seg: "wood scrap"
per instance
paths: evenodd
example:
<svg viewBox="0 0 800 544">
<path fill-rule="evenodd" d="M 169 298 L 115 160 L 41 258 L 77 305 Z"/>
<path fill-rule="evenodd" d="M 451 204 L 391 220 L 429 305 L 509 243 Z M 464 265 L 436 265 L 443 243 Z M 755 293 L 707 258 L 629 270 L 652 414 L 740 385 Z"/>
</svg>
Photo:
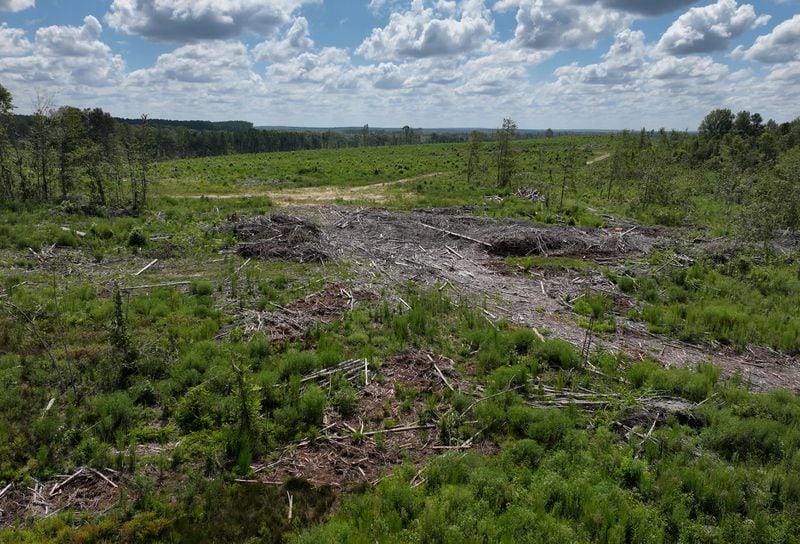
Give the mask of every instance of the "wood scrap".
<svg viewBox="0 0 800 544">
<path fill-rule="evenodd" d="M 156 263 L 157 263 L 159 259 L 157 258 L 150 262 L 133 275 L 138 276 L 147 270 L 151 267 Z"/>
</svg>

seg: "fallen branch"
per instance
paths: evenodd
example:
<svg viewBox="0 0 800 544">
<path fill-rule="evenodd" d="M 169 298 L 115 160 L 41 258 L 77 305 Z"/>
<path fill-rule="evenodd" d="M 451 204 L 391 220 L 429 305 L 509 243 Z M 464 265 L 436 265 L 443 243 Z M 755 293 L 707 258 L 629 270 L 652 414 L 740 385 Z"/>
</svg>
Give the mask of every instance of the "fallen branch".
<svg viewBox="0 0 800 544">
<path fill-rule="evenodd" d="M 451 391 L 455 391 L 453 387 L 448 381 L 442 372 L 439 368 L 434 362 L 433 365 L 438 374 L 444 383 Z"/>
<path fill-rule="evenodd" d="M 160 259 L 156 258 L 148 264 L 146 265 L 137 272 L 133 276 L 138 276 L 147 270 L 156 263 Z"/>
<path fill-rule="evenodd" d="M 91 469 L 93 472 L 99 476 L 113 487 L 116 488 L 119 486 L 116 484 L 103 474 L 99 471 L 95 469 Z"/>
<path fill-rule="evenodd" d="M 77 471 L 62 482 L 56 483 L 51 490 L 49 494 L 51 496 L 55 494 L 57 490 L 65 485 L 71 481 L 83 472 L 83 467 L 77 470 Z"/>
<path fill-rule="evenodd" d="M 245 262 L 236 269 L 235 273 L 237 273 L 237 274 L 245 267 L 250 263 L 252 259 L 248 257 Z"/>
<path fill-rule="evenodd" d="M 420 225 L 424 227 L 456 237 L 474 242 L 482 245 L 486 247 L 493 247 L 490 243 L 470 237 L 466 235 L 439 228 L 422 222 L 416 222 Z"/>
<path fill-rule="evenodd" d="M 179 281 L 175 282 L 170 282 L 137 286 L 129 286 L 120 288 L 121 291 L 127 291 L 141 289 L 145 289 L 163 287 L 175 286 L 188 285 L 192 283 L 189 281 Z"/>
<path fill-rule="evenodd" d="M 458 257 L 462 259 L 464 259 L 464 256 L 462 255 L 453 248 L 447 245 L 445 245 L 445 247 L 448 251 L 452 253 Z"/>
</svg>

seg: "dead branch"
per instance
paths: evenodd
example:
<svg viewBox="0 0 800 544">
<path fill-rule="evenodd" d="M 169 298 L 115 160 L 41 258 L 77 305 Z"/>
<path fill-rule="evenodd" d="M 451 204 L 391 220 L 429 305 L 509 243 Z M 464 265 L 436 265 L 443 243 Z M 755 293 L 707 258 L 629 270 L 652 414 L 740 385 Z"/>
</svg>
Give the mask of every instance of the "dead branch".
<svg viewBox="0 0 800 544">
<path fill-rule="evenodd" d="M 138 276 L 147 270 L 156 263 L 160 259 L 156 258 L 142 268 L 137 272 L 133 276 Z"/>
<path fill-rule="evenodd" d="M 175 282 L 168 282 L 156 284 L 143 285 L 137 286 L 132 286 L 120 287 L 120 291 L 127 291 L 141 289 L 145 289 L 175 286 L 188 285 L 192 283 L 189 281 L 177 281 Z"/>
<path fill-rule="evenodd" d="M 481 240 L 476 239 L 466 235 L 439 228 L 422 222 L 417 221 L 418 224 L 424 227 L 456 237 L 471 241 L 482 245 L 486 247 L 491 247 L 491 244 Z"/>
</svg>

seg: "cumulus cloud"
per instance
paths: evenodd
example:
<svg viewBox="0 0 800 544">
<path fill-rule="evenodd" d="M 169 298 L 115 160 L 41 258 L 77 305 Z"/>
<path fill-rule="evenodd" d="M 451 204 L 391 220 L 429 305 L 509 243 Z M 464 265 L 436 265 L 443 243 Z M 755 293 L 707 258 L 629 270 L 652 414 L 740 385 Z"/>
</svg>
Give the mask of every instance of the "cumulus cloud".
<svg viewBox="0 0 800 544">
<path fill-rule="evenodd" d="M 800 13 L 788 20 L 781 22 L 768 34 L 759 36 L 751 47 L 746 50 L 740 47 L 735 50 L 735 55 L 749 60 L 755 60 L 765 63 L 781 63 L 800 59 Z"/>
<path fill-rule="evenodd" d="M 35 6 L 35 0 L 0 0 L 0 11 L 8 11 L 15 12 L 24 10 Z"/>
<path fill-rule="evenodd" d="M 111 27 L 126 34 L 139 35 L 156 40 L 184 42 L 230 38 L 246 33 L 267 36 L 274 34 L 278 29 L 289 22 L 294 11 L 304 4 L 314 3 L 318 0 L 272 0 L 268 2 L 261 0 L 114 0 L 105 19 Z"/>
<path fill-rule="evenodd" d="M 8 27 L 6 23 L 0 24 L 0 56 L 9 56 L 22 54 L 30 50 L 31 45 L 26 36 L 24 30 L 15 28 Z"/>
<path fill-rule="evenodd" d="M 267 68 L 267 78 L 269 82 L 276 83 L 299 84 L 325 84 L 334 87 L 346 85 L 346 75 L 351 67 L 349 55 L 343 48 L 327 47 L 318 52 L 306 52 L 291 58 L 284 62 L 271 65 Z"/>
<path fill-rule="evenodd" d="M 39 28 L 36 33 L 34 43 L 30 44 L 28 54 L 14 57 L 0 58 L 0 74 L 11 81 L 21 83 L 50 84 L 59 88 L 82 87 L 108 87 L 118 84 L 124 75 L 124 62 L 121 56 L 112 53 L 111 48 L 99 39 L 103 28 L 94 16 L 86 16 L 82 26 L 52 26 Z"/>
<path fill-rule="evenodd" d="M 425 8 L 423 0 L 413 0 L 411 10 L 392 14 L 387 25 L 381 28 L 375 28 L 356 50 L 359 55 L 374 59 L 420 58 L 461 54 L 476 50 L 493 31 L 493 23 L 489 18 L 481 0 L 466 0 L 459 8 L 455 2 L 440 1 L 435 8 Z"/>
<path fill-rule="evenodd" d="M 265 60 L 269 62 L 276 62 L 283 61 L 298 53 L 313 47 L 314 43 L 310 36 L 308 21 L 303 17 L 297 17 L 283 39 L 275 40 L 268 40 L 256 45 L 253 51 L 254 55 L 257 60 Z"/>
<path fill-rule="evenodd" d="M 149 86 L 162 82 L 174 82 L 192 84 L 208 84 L 215 83 L 233 86 L 242 81 L 257 79 L 257 76 L 250 71 L 251 61 L 247 48 L 239 41 L 207 41 L 201 43 L 185 45 L 171 52 L 160 55 L 152 68 L 138 70 L 131 73 L 130 78 L 132 82 Z"/>
<path fill-rule="evenodd" d="M 736 0 L 718 0 L 715 4 L 691 9 L 679 17 L 667 30 L 661 38 L 658 45 L 661 50 L 672 55 L 685 55 L 727 50 L 731 40 L 748 30 L 765 24 L 771 19 L 769 15 L 756 16 L 754 7 L 749 4 L 738 5 Z"/>
<path fill-rule="evenodd" d="M 778 82 L 778 83 L 789 82 L 800 86 L 800 61 L 796 61 L 780 65 L 773 68 L 773 69 L 767 77 L 768 80 Z"/>
<path fill-rule="evenodd" d="M 606 8 L 602 3 L 597 1 L 545 0 L 502 0 L 495 5 L 495 9 L 504 10 L 517 7 L 515 38 L 516 42 L 523 47 L 538 50 L 557 50 L 573 48 L 590 48 L 595 46 L 599 38 L 613 34 L 625 26 L 631 20 L 631 16 L 621 11 Z"/>
<path fill-rule="evenodd" d="M 659 60 L 645 69 L 644 76 L 655 80 L 666 81 L 670 85 L 674 85 L 676 81 L 682 81 L 695 87 L 719 82 L 722 78 L 729 74 L 729 70 L 727 66 L 716 62 L 708 56 L 693 56 L 691 57 L 666 57 Z"/>
<path fill-rule="evenodd" d="M 603 54 L 603 62 L 581 66 L 575 64 L 561 67 L 555 70 L 555 75 L 561 78 L 563 82 L 582 83 L 593 85 L 619 85 L 628 83 L 636 80 L 638 72 L 646 62 L 647 49 L 645 43 L 645 36 L 643 32 L 626 29 L 617 34 L 614 42 L 607 53 Z"/>
</svg>

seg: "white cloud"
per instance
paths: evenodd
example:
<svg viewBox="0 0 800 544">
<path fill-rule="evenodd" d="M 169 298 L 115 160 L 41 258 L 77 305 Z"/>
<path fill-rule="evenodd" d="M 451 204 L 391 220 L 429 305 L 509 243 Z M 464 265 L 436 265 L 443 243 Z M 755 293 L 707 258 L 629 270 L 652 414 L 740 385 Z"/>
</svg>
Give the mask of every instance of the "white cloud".
<svg viewBox="0 0 800 544">
<path fill-rule="evenodd" d="M 800 13 L 788 20 L 781 22 L 768 34 L 759 36 L 751 47 L 746 50 L 738 47 L 735 51 L 735 55 L 750 60 L 755 60 L 765 63 L 778 63 L 796 60 L 800 60 Z"/>
<path fill-rule="evenodd" d="M 28 54 L 15 57 L 0 58 L 0 75 L 12 82 L 24 84 L 46 85 L 55 90 L 63 89 L 112 87 L 120 83 L 124 75 L 124 62 L 121 56 L 112 53 L 111 48 L 99 39 L 103 28 L 94 16 L 86 16 L 82 26 L 52 26 L 39 28 L 36 33 L 34 42 L 29 48 Z"/>
<path fill-rule="evenodd" d="M 35 7 L 35 0 L 0 0 L 0 11 L 8 11 L 15 12 L 24 10 L 30 8 Z"/>
<path fill-rule="evenodd" d="M 756 16 L 754 7 L 749 4 L 738 5 L 736 0 L 719 0 L 715 3 L 704 7 L 692 8 L 678 18 L 666 31 L 659 42 L 659 48 L 664 52 L 675 55 L 686 55 L 726 50 L 733 39 L 750 29 L 766 24 L 771 19 L 769 15 Z"/>
<path fill-rule="evenodd" d="M 232 38 L 244 33 L 269 36 L 289 22 L 293 13 L 302 5 L 316 2 L 319 0 L 271 0 L 267 2 L 260 0 L 114 0 L 105 19 L 113 29 L 132 35 L 139 35 L 156 40 L 184 42 Z"/>
<path fill-rule="evenodd" d="M 251 61 L 247 48 L 239 41 L 207 41 L 201 43 L 185 45 L 169 53 L 160 55 L 152 68 L 134 71 L 130 75 L 131 82 L 153 87 L 161 83 L 204 84 L 222 84 L 233 88 L 241 82 L 259 80 L 251 70 Z"/>
<path fill-rule="evenodd" d="M 775 66 L 766 79 L 780 83 L 781 82 L 789 82 L 794 84 L 800 86 L 800 61 L 796 61 L 776 66 Z"/>
<path fill-rule="evenodd" d="M 0 56 L 9 56 L 22 54 L 30 50 L 31 44 L 27 38 L 24 30 L 15 28 L 8 27 L 6 23 L 0 24 Z"/>
<path fill-rule="evenodd" d="M 502 0 L 495 5 L 495 9 L 502 10 L 517 7 L 515 41 L 521 46 L 537 50 L 558 50 L 576 48 L 590 48 L 595 46 L 599 38 L 612 35 L 630 22 L 633 18 L 624 12 L 606 8 L 599 2 L 573 2 L 569 0 Z"/>
<path fill-rule="evenodd" d="M 318 52 L 306 52 L 291 58 L 282 63 L 270 65 L 267 69 L 267 79 L 269 83 L 303 84 L 312 84 L 316 85 L 325 84 L 332 87 L 337 87 L 344 83 L 346 74 L 351 68 L 349 54 L 341 48 L 327 47 Z"/>
<path fill-rule="evenodd" d="M 265 60 L 270 62 L 283 61 L 303 51 L 313 47 L 314 43 L 310 36 L 308 21 L 303 17 L 298 17 L 287 32 L 285 38 L 278 40 L 268 40 L 256 45 L 253 51 L 254 55 L 257 60 Z"/>
<path fill-rule="evenodd" d="M 599 63 L 583 65 L 573 64 L 556 69 L 557 82 L 540 87 L 532 107 L 539 109 L 557 109 L 576 126 L 611 127 L 627 126 L 632 129 L 643 126 L 654 127 L 665 125 L 677 128 L 694 128 L 701 117 L 711 109 L 727 102 L 732 93 L 748 87 L 752 82 L 752 76 L 744 73 L 731 74 L 727 66 L 716 62 L 711 57 L 698 55 L 680 56 L 664 55 L 656 46 L 646 43 L 644 32 L 625 29 L 617 34 L 614 42 Z"/>
<path fill-rule="evenodd" d="M 621 85 L 637 80 L 637 73 L 646 62 L 647 49 L 644 42 L 645 36 L 643 32 L 626 29 L 617 34 L 614 42 L 607 53 L 603 54 L 603 62 L 582 66 L 575 64 L 558 68 L 555 73 L 563 82 L 580 83 L 595 85 Z"/>
<path fill-rule="evenodd" d="M 489 18 L 482 1 L 470 0 L 463 2 L 459 8 L 455 2 L 438 2 L 435 8 L 425 8 L 423 0 L 413 0 L 411 10 L 392 14 L 386 27 L 373 29 L 371 35 L 365 39 L 355 52 L 371 59 L 420 58 L 461 54 L 472 51 L 480 47 L 493 31 L 493 23 Z"/>
</svg>

